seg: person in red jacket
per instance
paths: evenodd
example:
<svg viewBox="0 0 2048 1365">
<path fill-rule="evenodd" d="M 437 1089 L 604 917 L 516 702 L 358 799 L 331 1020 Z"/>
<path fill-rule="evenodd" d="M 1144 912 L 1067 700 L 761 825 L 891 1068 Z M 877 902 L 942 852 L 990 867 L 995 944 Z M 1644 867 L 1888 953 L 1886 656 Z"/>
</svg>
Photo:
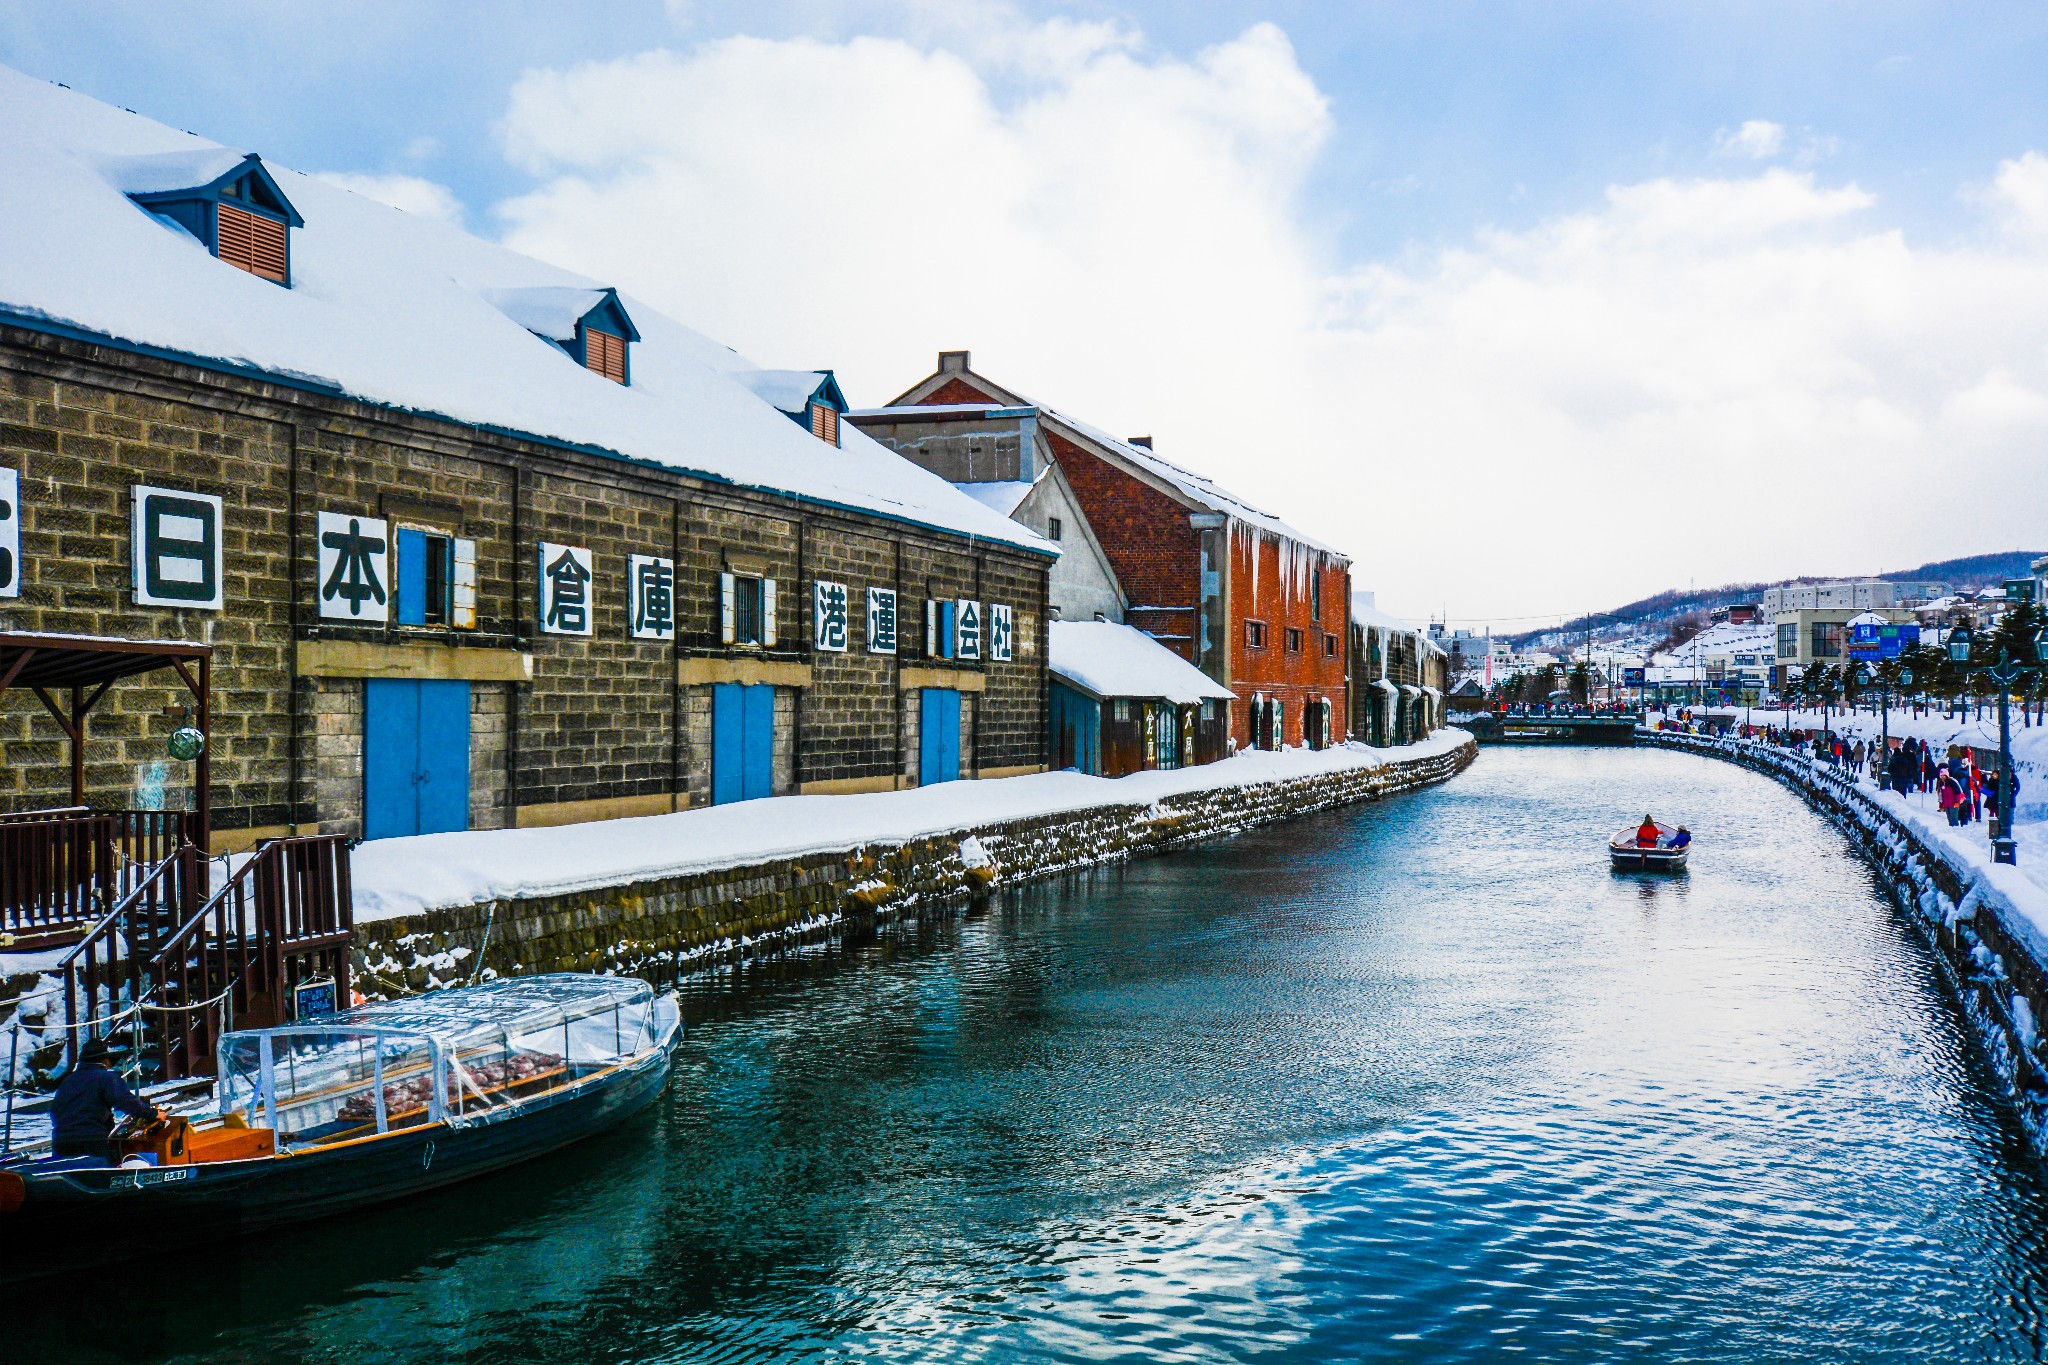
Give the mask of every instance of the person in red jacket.
<svg viewBox="0 0 2048 1365">
<path fill-rule="evenodd" d="M 1637 847 L 1642 848 L 1656 848 L 1659 842 L 1659 829 L 1652 816 L 1646 814 L 1637 832 Z"/>
</svg>

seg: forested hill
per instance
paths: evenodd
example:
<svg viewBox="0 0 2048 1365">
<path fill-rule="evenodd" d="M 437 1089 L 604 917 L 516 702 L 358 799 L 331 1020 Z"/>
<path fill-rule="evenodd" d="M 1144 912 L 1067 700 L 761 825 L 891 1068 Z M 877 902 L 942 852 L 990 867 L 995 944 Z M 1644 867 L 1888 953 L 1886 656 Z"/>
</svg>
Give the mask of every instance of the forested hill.
<svg viewBox="0 0 2048 1365">
<path fill-rule="evenodd" d="M 1590 623 L 1597 637 L 1662 630 L 1683 617 L 1733 603 L 1756 601 L 1769 588 L 1857 577 L 1877 577 L 1895 581 L 1941 581 L 1957 589 L 1972 590 L 2030 574 L 2032 562 L 2048 552 L 2016 550 L 1956 558 L 1872 575 L 1808 576 L 1780 581 L 1725 584 L 1710 588 L 1668 590 L 1592 616 Z M 1583 637 L 1589 624 L 1588 617 L 1578 617 L 1559 625 L 1508 637 L 1518 647 Z"/>
</svg>

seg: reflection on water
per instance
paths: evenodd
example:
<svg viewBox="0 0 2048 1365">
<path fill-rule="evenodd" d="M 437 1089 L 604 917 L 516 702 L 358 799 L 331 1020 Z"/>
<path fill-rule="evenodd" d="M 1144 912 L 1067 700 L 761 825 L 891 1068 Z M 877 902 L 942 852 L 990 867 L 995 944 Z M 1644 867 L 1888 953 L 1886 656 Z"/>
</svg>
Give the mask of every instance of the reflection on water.
<svg viewBox="0 0 2048 1365">
<path fill-rule="evenodd" d="M 976 917 L 693 982 L 676 1083 L 658 1113 L 577 1151 L 407 1206 L 111 1276 L 102 1313 L 47 1295 L 9 1308 L 14 1358 L 557 1361 L 828 1358 L 1441 1360 L 1446 1358 L 2035 1359 L 2042 1351 L 2043 1194 L 2035 1170 L 1936 988 L 1929 960 L 1834 834 L 1783 790 L 1745 770 L 1668 752 L 1493 749 L 1451 786 L 1024 893 Z M 1649 807 L 1687 821 L 1700 841 L 1684 876 L 1609 872 L 1605 836 Z"/>
</svg>

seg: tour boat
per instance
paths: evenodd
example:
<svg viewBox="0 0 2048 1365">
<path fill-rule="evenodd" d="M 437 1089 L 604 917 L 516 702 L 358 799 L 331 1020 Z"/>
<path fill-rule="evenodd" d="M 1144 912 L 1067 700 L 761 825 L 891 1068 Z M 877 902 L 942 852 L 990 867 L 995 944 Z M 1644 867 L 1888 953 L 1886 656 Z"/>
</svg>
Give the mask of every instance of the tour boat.
<svg viewBox="0 0 2048 1365">
<path fill-rule="evenodd" d="M 680 1022 L 678 1002 L 636 979 L 553 973 L 500 980 L 369 1005 L 297 1024 L 225 1033 L 218 1046 L 214 1115 L 171 1119 L 119 1141 L 123 1160 L 115 1167 L 98 1158 L 17 1159 L 0 1166 L 0 1279 L 34 1275 L 66 1261 L 109 1259 L 316 1218 L 442 1186 L 537 1157 L 617 1124 L 650 1104 L 666 1081 Z"/>
<path fill-rule="evenodd" d="M 1668 843 L 1676 833 L 1675 827 L 1657 824 L 1658 848 L 1639 847 L 1637 837 L 1638 827 L 1628 827 L 1611 837 L 1609 848 L 1611 864 L 1616 869 L 1631 870 L 1676 871 L 1685 867 L 1690 845 L 1673 849 Z"/>
</svg>

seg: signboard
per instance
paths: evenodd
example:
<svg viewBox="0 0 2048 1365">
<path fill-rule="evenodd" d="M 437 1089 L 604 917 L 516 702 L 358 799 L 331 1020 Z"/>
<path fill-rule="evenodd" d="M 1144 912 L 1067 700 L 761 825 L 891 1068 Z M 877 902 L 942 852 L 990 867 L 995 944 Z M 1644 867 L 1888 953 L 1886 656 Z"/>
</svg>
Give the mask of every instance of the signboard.
<svg viewBox="0 0 2048 1365">
<path fill-rule="evenodd" d="M 367 623 L 387 623 L 389 616 L 390 587 L 388 521 L 381 519 L 321 511 L 317 520 L 317 556 L 319 587 L 319 614 L 322 618 Z"/>
<path fill-rule="evenodd" d="M 867 646 L 869 653 L 894 654 L 897 648 L 898 625 L 897 612 L 897 596 L 893 589 L 869 587 L 867 591 Z"/>
<path fill-rule="evenodd" d="M 540 629 L 546 634 L 592 635 L 591 584 L 593 577 L 591 552 L 586 548 L 540 542 L 538 557 L 538 590 L 536 596 Z"/>
<path fill-rule="evenodd" d="M 956 627 L 956 657 L 963 659 L 977 659 L 981 658 L 982 634 L 982 618 L 980 604 L 972 599 L 960 599 L 957 604 Z"/>
<path fill-rule="evenodd" d="M 815 580 L 814 585 L 814 647 L 821 651 L 846 652 L 849 641 L 849 591 L 844 583 Z"/>
<path fill-rule="evenodd" d="M 336 1012 L 336 983 L 333 978 L 319 978 L 303 982 L 293 989 L 293 1020 L 303 1021 Z"/>
<path fill-rule="evenodd" d="M 1634 687 L 1639 688 L 1646 685 L 1646 669 L 1642 667 L 1623 667 L 1622 672 L 1622 685 L 1626 687 Z"/>
<path fill-rule="evenodd" d="M 633 639 L 665 641 L 673 639 L 675 632 L 674 564 L 671 559 L 631 554 L 628 558 L 630 616 L 629 629 Z"/>
<path fill-rule="evenodd" d="M 138 605 L 220 610 L 223 604 L 222 523 L 223 501 L 217 496 L 137 485 L 133 489 L 131 536 L 134 599 Z"/>
<path fill-rule="evenodd" d="M 19 596 L 21 579 L 19 473 L 14 469 L 0 468 L 0 598 Z"/>
<path fill-rule="evenodd" d="M 1861 661 L 1881 661 L 1899 658 L 1902 653 L 1918 648 L 1920 641 L 1920 627 L 1916 624 L 1882 624 L 1867 622 L 1853 625 L 1850 632 L 1849 649 L 1852 656 Z"/>
<path fill-rule="evenodd" d="M 1014 642 L 1014 615 L 1012 607 L 1002 604 L 991 604 L 987 608 L 988 657 L 992 661 L 1009 661 L 1013 658 Z"/>
</svg>

